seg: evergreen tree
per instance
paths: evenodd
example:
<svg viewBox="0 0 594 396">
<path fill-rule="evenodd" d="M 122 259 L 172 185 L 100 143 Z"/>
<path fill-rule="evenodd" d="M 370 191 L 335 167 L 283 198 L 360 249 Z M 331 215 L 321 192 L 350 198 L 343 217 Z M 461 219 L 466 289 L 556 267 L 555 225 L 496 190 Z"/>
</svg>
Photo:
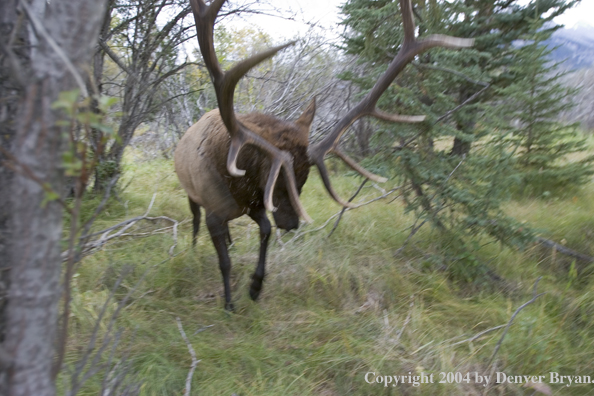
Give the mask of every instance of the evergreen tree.
<svg viewBox="0 0 594 396">
<path fill-rule="evenodd" d="M 556 188 L 580 185 L 594 173 L 593 165 L 594 155 L 578 161 L 566 161 L 568 155 L 584 152 L 587 148 L 585 139 L 578 136 L 577 124 L 565 125 L 560 122 L 560 114 L 574 107 L 570 97 L 575 96 L 576 90 L 563 85 L 559 80 L 565 75 L 558 72 L 557 65 L 548 61 L 551 50 L 544 43 L 551 35 L 551 30 L 537 30 L 513 51 L 517 61 L 510 66 L 508 71 L 513 77 L 513 83 L 498 90 L 499 96 L 506 99 L 496 108 L 495 119 L 504 135 L 503 143 L 509 145 L 511 150 L 517 151 L 515 166 L 518 172 L 521 189 L 530 193 L 540 194 Z"/>
<path fill-rule="evenodd" d="M 451 2 L 439 2 L 435 0 L 417 0 L 414 5 L 419 34 L 438 33 L 475 38 L 475 48 L 459 51 L 435 50 L 422 55 L 403 72 L 379 102 L 379 107 L 387 111 L 408 114 L 427 114 L 427 120 L 424 124 L 402 125 L 376 124 L 377 132 L 372 139 L 380 147 L 394 147 L 368 160 L 366 165 L 373 170 L 400 179 L 407 188 L 404 196 L 408 210 L 416 212 L 420 224 L 427 221 L 440 231 L 443 251 L 448 263 L 463 264 L 449 266 L 454 276 L 472 280 L 485 271 L 485 267 L 478 264 L 473 252 L 478 249 L 477 241 L 484 236 L 508 245 L 522 246 L 532 238 L 530 230 L 504 214 L 501 208 L 502 201 L 508 198 L 512 186 L 515 160 L 505 144 L 494 144 L 493 130 L 485 124 L 485 107 L 501 97 L 503 88 L 513 83 L 515 77 L 509 70 L 517 60 L 514 42 L 534 31 L 536 25 L 528 22 L 536 20 L 541 26 L 564 11 L 570 4 L 562 0 L 539 0 L 522 7 L 516 0 L 459 0 Z M 343 7 L 345 31 L 344 49 L 357 57 L 366 66 L 364 72 L 345 74 L 343 78 L 355 82 L 365 93 L 383 70 L 400 45 L 402 38 L 397 2 L 386 0 L 349 0 Z"/>
</svg>

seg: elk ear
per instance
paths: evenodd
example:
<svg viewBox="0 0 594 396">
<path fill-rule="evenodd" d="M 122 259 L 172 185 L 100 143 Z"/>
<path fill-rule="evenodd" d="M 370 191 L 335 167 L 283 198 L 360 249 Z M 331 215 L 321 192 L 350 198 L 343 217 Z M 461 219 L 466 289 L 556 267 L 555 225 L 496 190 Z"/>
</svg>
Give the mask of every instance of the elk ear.
<svg viewBox="0 0 594 396">
<path fill-rule="evenodd" d="M 296 122 L 296 123 L 305 128 L 309 131 L 312 122 L 315 115 L 316 107 L 316 101 L 315 97 L 314 97 L 305 110 Z"/>
</svg>

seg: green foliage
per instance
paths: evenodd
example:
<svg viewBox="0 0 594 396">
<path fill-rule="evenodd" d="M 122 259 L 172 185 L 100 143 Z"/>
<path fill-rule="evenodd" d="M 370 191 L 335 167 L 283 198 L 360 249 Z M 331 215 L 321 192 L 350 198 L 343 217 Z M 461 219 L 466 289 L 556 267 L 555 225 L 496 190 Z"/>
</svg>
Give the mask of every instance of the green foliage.
<svg viewBox="0 0 594 396">
<path fill-rule="evenodd" d="M 441 235 L 444 250 L 439 253 L 454 277 L 464 281 L 482 282 L 483 265 L 477 263 L 478 241 L 495 241 L 511 247 L 523 248 L 535 238 L 530 227 L 515 220 L 502 210 L 502 206 L 510 197 L 512 191 L 525 182 L 526 178 L 540 176 L 544 179 L 549 175 L 539 167 L 531 175 L 516 166 L 522 160 L 511 147 L 511 142 L 502 137 L 501 124 L 509 128 L 513 119 L 499 104 L 522 108 L 507 97 L 523 80 L 516 70 L 532 60 L 517 46 L 517 41 L 537 33 L 550 34 L 556 27 L 543 29 L 544 24 L 563 12 L 572 2 L 549 0 L 522 5 L 517 1 L 413 1 L 420 38 L 429 34 L 444 34 L 475 38 L 475 47 L 459 51 L 436 49 L 421 55 L 399 75 L 396 82 L 384 94 L 377 105 L 384 111 L 403 114 L 427 114 L 425 123 L 413 125 L 375 124 L 376 132 L 372 139 L 379 153 L 370 162 L 385 175 L 395 177 L 404 187 L 407 210 L 416 214 L 417 222 L 428 221 Z M 341 76 L 359 86 L 364 94 L 371 88 L 398 50 L 403 36 L 397 1 L 382 1 L 350 0 L 343 7 L 345 31 L 344 46 L 347 52 L 357 56 L 363 66 Z M 542 111 L 547 112 L 547 106 L 559 106 L 559 96 L 547 91 L 543 94 Z M 556 166 L 560 164 L 563 156 L 558 147 L 549 151 Z M 575 171 L 576 178 L 566 180 L 569 184 L 582 179 L 590 173 Z M 568 133 L 559 140 L 568 148 Z M 573 147 L 577 152 L 586 148 L 581 142 Z M 525 99 L 518 96 L 524 110 L 529 104 Z M 580 167 L 580 163 L 571 163 L 565 169 Z M 502 111 L 495 116 L 491 110 L 494 106 Z M 534 56 L 545 63 L 542 53 Z M 558 167 L 553 170 L 560 175 L 564 172 Z M 554 115 L 562 109 L 551 108 Z"/>
<path fill-rule="evenodd" d="M 544 40 L 550 37 L 551 31 L 538 31 L 526 37 L 524 41 L 513 50 L 513 55 L 518 60 L 508 67 L 508 71 L 513 77 L 513 82 L 507 86 L 498 88 L 498 95 L 505 99 L 497 106 L 493 107 L 493 122 L 503 136 L 501 143 L 506 145 L 517 154 L 514 156 L 515 168 L 519 175 L 519 185 L 522 192 L 538 196 L 548 192 L 578 186 L 586 182 L 594 172 L 594 156 L 589 156 L 568 161 L 570 156 L 583 155 L 588 148 L 585 138 L 578 136 L 578 124 L 564 125 L 559 120 L 562 113 L 568 111 L 574 106 L 572 99 L 577 90 L 565 87 L 559 80 L 564 76 L 558 70 L 556 64 L 552 64 L 547 60 L 551 50 L 544 45 Z"/>
<path fill-rule="evenodd" d="M 64 114 L 64 118 L 57 120 L 56 124 L 61 127 L 67 144 L 66 148 L 62 153 L 62 161 L 60 165 L 66 177 L 75 179 L 78 184 L 77 193 L 79 197 L 83 194 L 89 179 L 97 164 L 92 157 L 92 152 L 89 148 L 89 136 L 91 127 L 103 131 L 106 140 L 114 136 L 113 128 L 105 120 L 105 115 L 117 101 L 117 99 L 102 95 L 97 98 L 88 97 L 81 100 L 79 88 L 69 91 L 60 92 L 58 98 L 52 105 L 52 109 L 61 110 Z M 42 203 L 42 207 L 52 201 L 61 200 L 61 194 L 54 189 L 49 183 L 43 183 L 42 186 L 46 194 Z M 93 102 L 97 103 L 95 109 L 91 110 L 89 105 Z"/>
</svg>

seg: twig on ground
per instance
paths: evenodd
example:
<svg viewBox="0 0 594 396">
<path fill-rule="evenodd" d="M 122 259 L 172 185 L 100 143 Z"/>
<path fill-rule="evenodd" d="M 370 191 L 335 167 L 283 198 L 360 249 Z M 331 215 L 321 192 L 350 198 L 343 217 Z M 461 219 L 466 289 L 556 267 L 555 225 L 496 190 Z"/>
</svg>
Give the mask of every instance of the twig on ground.
<svg viewBox="0 0 594 396">
<path fill-rule="evenodd" d="M 489 361 L 487 365 L 487 369 L 490 367 L 502 344 L 504 339 L 508 332 L 515 318 L 520 312 L 522 310 L 527 306 L 535 302 L 537 298 L 547 293 L 544 292 L 537 294 L 537 288 L 538 284 L 542 277 L 539 277 L 536 281 L 533 287 L 533 295 L 531 299 L 527 302 L 518 307 L 510 319 L 506 326 L 504 331 L 499 340 Z"/>
<path fill-rule="evenodd" d="M 548 247 L 553 248 L 560 253 L 582 260 L 586 262 L 594 262 L 594 257 L 589 256 L 573 250 L 553 241 L 542 237 L 538 237 L 537 242 Z"/>
<path fill-rule="evenodd" d="M 183 329 L 182 323 L 180 318 L 176 317 L 178 328 L 181 335 L 186 344 L 192 359 L 192 363 L 186 379 L 186 384 L 184 392 L 184 396 L 190 396 L 191 388 L 191 383 L 193 374 L 196 367 L 200 360 L 197 359 L 196 354 L 194 350 Z"/>
<path fill-rule="evenodd" d="M 193 335 L 195 335 L 208 329 L 214 327 L 214 325 L 209 325 L 205 326 L 201 328 L 200 328 L 193 333 Z"/>
<path fill-rule="evenodd" d="M 124 221 L 108 228 L 101 231 L 96 232 L 87 236 L 89 238 L 109 232 L 119 227 L 124 226 L 132 222 L 135 222 L 147 216 L 151 209 L 154 203 L 156 196 L 156 192 L 152 197 L 151 201 L 147 210 L 144 215 L 135 217 Z"/>
<path fill-rule="evenodd" d="M 130 355 L 136 334 L 135 331 L 124 354 L 113 366 L 111 361 L 114 359 L 117 345 L 115 341 L 108 359 L 107 369 L 111 368 L 103 379 L 102 384 L 101 395 L 113 395 L 118 394 L 123 396 L 130 395 L 138 395 L 140 390 L 140 383 L 133 380 L 126 384 L 126 378 L 131 367 L 130 362 Z M 119 390 L 123 385 L 124 387 L 121 391 Z"/>
<path fill-rule="evenodd" d="M 178 227 L 180 223 L 176 220 L 166 216 L 147 217 L 154 203 L 156 197 L 156 193 L 154 193 L 148 208 L 144 214 L 121 222 L 106 229 L 89 235 L 83 236 L 80 238 L 88 239 L 94 236 L 101 235 L 98 239 L 84 243 L 80 246 L 79 253 L 79 259 L 89 254 L 93 251 L 102 247 L 109 241 L 115 238 L 127 236 L 145 236 L 149 234 L 159 233 L 167 229 L 172 228 L 173 234 L 172 236 L 174 243 L 168 250 L 168 254 L 172 257 L 174 249 L 177 245 Z M 131 234 L 125 232 L 141 220 L 152 221 L 164 220 L 172 223 L 172 226 L 159 229 L 150 233 Z M 67 260 L 69 255 L 69 251 L 61 253 L 63 260 Z M 118 232 L 111 232 L 119 228 Z"/>
<path fill-rule="evenodd" d="M 462 344 L 468 342 L 472 342 L 489 333 L 500 329 L 507 326 L 507 324 L 503 324 L 483 331 L 477 334 L 472 337 L 449 345 L 450 346 L 454 346 Z"/>
</svg>

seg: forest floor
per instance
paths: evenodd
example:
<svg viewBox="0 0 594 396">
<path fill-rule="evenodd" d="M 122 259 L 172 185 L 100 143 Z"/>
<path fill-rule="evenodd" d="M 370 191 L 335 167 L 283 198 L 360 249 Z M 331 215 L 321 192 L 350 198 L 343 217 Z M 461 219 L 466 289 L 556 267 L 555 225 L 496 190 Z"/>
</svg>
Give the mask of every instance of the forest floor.
<svg viewBox="0 0 594 396">
<path fill-rule="evenodd" d="M 492 280 L 469 284 L 453 282 L 442 264 L 435 260 L 437 234 L 426 224 L 401 251 L 414 220 L 394 193 L 383 200 L 346 212 L 333 234 L 328 237 L 336 218 L 324 223 L 341 209 L 328 196 L 314 170 L 303 190 L 302 201 L 315 222 L 270 243 L 266 280 L 260 300 L 256 304 L 248 298 L 249 281 L 258 257 L 259 233 L 256 225 L 245 216 L 231 223 L 232 288 L 236 313 L 223 311 L 222 286 L 217 257 L 203 220 L 196 248 L 191 246 L 191 220 L 186 195 L 179 185 L 170 160 L 144 161 L 129 151 L 122 183 L 123 187 L 94 224 L 97 231 L 145 213 L 155 197 L 148 216 L 166 216 L 180 222 L 175 241 L 170 221 L 140 221 L 126 232 L 129 236 L 115 238 L 83 260 L 75 276 L 67 360 L 69 368 L 62 373 L 62 386 L 66 386 L 87 346 L 111 289 L 115 291 L 96 330 L 98 339 L 95 351 L 104 343 L 107 351 L 99 361 L 120 365 L 110 374 L 112 383 L 128 362 L 128 381 L 141 383 L 142 395 L 182 395 L 193 360 L 186 341 L 190 343 L 198 360 L 191 383 L 192 395 L 426 395 L 526 395 L 539 394 L 594 395 L 594 384 L 555 383 L 556 375 L 589 376 L 594 382 L 594 264 L 577 260 L 536 243 L 522 252 L 491 243 L 481 247 L 477 257 L 493 271 Z M 584 254 L 594 256 L 594 182 L 571 194 L 543 199 L 525 199 L 509 202 L 505 211 L 539 230 L 540 235 Z M 357 189 L 362 180 L 339 175 L 337 187 L 346 198 Z M 79 395 L 98 395 L 103 376 L 99 373 L 88 380 Z M 494 384 L 498 372 L 511 376 L 541 376 L 542 383 L 526 384 L 526 377 L 512 379 L 515 383 Z M 539 278 L 536 293 L 544 293 L 518 313 L 495 353 L 514 311 L 533 298 L 533 288 Z M 383 194 L 370 184 L 354 200 L 361 203 Z M 90 199 L 84 202 L 86 216 L 92 212 L 100 199 Z M 112 362 L 108 361 L 112 341 L 119 341 Z M 396 375 L 403 384 L 392 386 Z M 486 387 L 484 377 L 490 375 L 490 384 Z M 391 190 L 390 181 L 380 188 Z"/>
</svg>

